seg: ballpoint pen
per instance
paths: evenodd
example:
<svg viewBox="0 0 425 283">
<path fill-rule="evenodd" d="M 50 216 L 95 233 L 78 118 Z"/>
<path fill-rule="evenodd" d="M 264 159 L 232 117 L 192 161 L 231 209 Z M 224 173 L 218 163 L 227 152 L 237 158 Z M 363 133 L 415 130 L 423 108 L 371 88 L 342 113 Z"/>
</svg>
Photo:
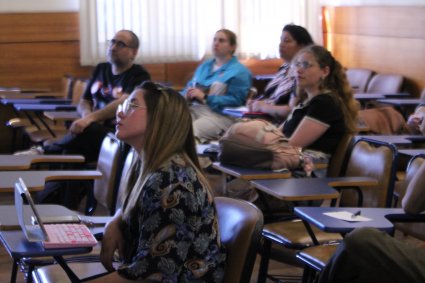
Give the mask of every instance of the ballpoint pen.
<svg viewBox="0 0 425 283">
<path fill-rule="evenodd" d="M 360 215 L 361 215 L 361 211 L 359 210 L 355 212 L 351 215 L 351 218 L 354 218 Z"/>
</svg>

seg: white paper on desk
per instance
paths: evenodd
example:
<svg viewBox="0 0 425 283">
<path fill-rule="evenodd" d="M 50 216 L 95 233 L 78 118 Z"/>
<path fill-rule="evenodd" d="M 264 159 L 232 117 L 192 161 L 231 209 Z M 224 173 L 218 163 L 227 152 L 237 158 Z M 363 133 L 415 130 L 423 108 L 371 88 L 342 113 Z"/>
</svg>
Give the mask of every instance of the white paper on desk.
<svg viewBox="0 0 425 283">
<path fill-rule="evenodd" d="M 227 111 L 232 111 L 241 113 L 243 112 L 247 112 L 249 111 L 248 107 L 244 106 L 239 106 L 241 107 L 227 107 L 223 109 Z"/>
<path fill-rule="evenodd" d="M 351 222 L 356 222 L 371 221 L 372 219 L 359 215 L 354 217 L 352 217 L 353 213 L 352 212 L 344 211 L 340 211 L 336 212 L 326 212 L 322 214 L 338 219 Z"/>
</svg>

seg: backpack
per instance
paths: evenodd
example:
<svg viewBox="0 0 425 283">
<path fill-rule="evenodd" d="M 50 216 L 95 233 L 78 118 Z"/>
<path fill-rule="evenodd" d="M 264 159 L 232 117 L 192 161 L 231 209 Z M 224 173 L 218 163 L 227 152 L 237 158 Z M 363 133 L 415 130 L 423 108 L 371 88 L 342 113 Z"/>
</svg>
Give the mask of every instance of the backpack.
<svg viewBox="0 0 425 283">
<path fill-rule="evenodd" d="M 219 141 L 220 151 L 217 157 L 221 163 L 231 165 L 256 169 L 280 170 L 291 169 L 296 169 L 302 166 L 303 157 L 301 148 L 289 145 L 281 130 L 271 123 L 264 120 L 255 119 L 253 120 L 243 120 L 232 125 L 225 133 Z"/>
</svg>

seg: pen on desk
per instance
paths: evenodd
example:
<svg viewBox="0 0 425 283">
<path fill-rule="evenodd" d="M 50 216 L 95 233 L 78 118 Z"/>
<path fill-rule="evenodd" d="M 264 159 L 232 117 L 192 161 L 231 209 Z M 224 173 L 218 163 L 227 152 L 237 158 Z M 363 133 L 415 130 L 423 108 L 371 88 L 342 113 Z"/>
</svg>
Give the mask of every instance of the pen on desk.
<svg viewBox="0 0 425 283">
<path fill-rule="evenodd" d="M 359 209 L 358 211 L 353 213 L 351 216 L 351 218 L 355 218 L 357 216 L 361 215 L 361 211 Z"/>
</svg>

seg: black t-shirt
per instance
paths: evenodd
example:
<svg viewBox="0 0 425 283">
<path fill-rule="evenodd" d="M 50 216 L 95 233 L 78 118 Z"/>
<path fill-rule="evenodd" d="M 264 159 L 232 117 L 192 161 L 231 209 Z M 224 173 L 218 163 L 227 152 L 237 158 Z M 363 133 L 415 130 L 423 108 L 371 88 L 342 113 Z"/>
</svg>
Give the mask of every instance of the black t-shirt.
<svg viewBox="0 0 425 283">
<path fill-rule="evenodd" d="M 136 86 L 147 80 L 150 80 L 150 75 L 142 66 L 135 64 L 125 72 L 118 75 L 113 75 L 112 70 L 112 65 L 109 63 L 101 63 L 96 66 L 89 84 L 83 96 L 83 98 L 93 102 L 93 110 L 98 110 L 103 108 L 112 101 L 116 99 L 113 95 L 113 89 L 129 94 L 133 91 Z"/>
<path fill-rule="evenodd" d="M 286 137 L 290 137 L 294 132 L 301 121 L 306 116 L 319 122 L 328 125 L 329 127 L 323 135 L 307 148 L 310 149 L 317 150 L 325 153 L 332 154 L 335 150 L 339 142 L 346 132 L 346 128 L 342 111 L 338 101 L 330 95 L 326 94 L 322 94 L 314 97 L 308 102 L 304 104 L 300 104 L 294 108 L 291 114 L 286 121 L 283 128 L 283 132 Z"/>
</svg>

